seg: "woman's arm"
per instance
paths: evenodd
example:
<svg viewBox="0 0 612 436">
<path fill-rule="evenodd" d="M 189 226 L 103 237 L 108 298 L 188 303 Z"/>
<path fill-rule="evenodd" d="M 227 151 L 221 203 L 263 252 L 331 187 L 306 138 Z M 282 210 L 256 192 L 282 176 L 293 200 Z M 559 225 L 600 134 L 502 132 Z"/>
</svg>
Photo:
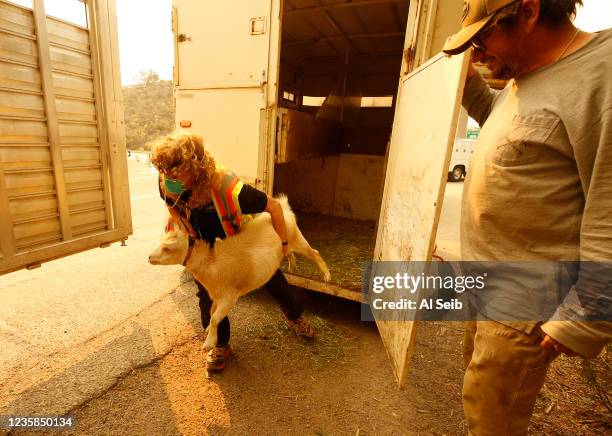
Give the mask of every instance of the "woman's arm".
<svg viewBox="0 0 612 436">
<path fill-rule="evenodd" d="M 273 226 L 279 236 L 283 242 L 282 251 L 283 249 L 283 255 L 287 255 L 287 235 L 284 216 L 282 208 L 278 200 L 272 197 L 267 196 L 267 203 L 265 211 L 270 213 L 272 221 Z"/>
<path fill-rule="evenodd" d="M 264 211 L 270 213 L 273 226 L 283 243 L 287 241 L 287 235 L 284 216 L 282 208 L 278 200 L 255 188 L 249 185 L 244 184 L 240 192 L 238 198 L 240 204 L 240 208 L 243 214 L 256 214 Z M 283 244 L 283 254 L 287 255 L 287 245 Z"/>
</svg>

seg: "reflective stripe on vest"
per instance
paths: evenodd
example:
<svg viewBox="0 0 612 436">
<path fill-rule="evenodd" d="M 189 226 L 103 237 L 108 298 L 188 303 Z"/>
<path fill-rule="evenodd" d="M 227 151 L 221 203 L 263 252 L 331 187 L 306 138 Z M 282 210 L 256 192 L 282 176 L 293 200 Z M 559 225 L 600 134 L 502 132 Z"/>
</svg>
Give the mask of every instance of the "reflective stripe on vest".
<svg viewBox="0 0 612 436">
<path fill-rule="evenodd" d="M 226 172 L 223 177 L 220 190 L 211 190 L 211 197 L 225 233 L 228 237 L 233 235 L 238 232 L 242 221 L 242 215 L 239 203 L 238 196 L 244 184 L 232 173 Z"/>
</svg>

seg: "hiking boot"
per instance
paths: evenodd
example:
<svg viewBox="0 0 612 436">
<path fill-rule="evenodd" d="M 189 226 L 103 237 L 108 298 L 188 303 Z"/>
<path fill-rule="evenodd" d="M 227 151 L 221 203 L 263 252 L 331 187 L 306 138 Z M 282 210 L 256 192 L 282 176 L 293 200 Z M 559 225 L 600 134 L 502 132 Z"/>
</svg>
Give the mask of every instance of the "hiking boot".
<svg viewBox="0 0 612 436">
<path fill-rule="evenodd" d="M 206 369 L 214 371 L 220 371 L 224 369 L 226 365 L 227 360 L 232 351 L 230 344 L 222 347 L 216 347 L 210 350 L 207 356 L 206 363 Z"/>
<path fill-rule="evenodd" d="M 286 319 L 288 326 L 294 333 L 300 337 L 307 339 L 312 339 L 316 336 L 314 330 L 301 315 L 300 317 L 294 320 Z"/>
</svg>

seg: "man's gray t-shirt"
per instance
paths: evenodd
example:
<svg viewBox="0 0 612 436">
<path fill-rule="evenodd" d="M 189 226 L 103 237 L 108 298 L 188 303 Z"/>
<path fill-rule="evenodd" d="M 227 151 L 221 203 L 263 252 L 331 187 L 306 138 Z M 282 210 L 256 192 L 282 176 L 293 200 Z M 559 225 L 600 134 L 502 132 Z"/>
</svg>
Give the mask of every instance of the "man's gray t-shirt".
<svg viewBox="0 0 612 436">
<path fill-rule="evenodd" d="M 472 117 L 482 126 L 464 189 L 461 229 L 462 259 L 468 260 L 612 260 L 612 115 L 612 29 L 597 34 L 587 45 L 556 63 L 542 68 L 510 82 L 501 92 L 491 91 L 477 74 L 466 85 L 463 103 Z"/>
<path fill-rule="evenodd" d="M 557 62 L 510 81 L 502 91 L 492 91 L 478 74 L 470 79 L 465 87 L 463 103 L 470 115 L 482 126 L 464 188 L 461 225 L 461 248 L 463 260 L 493 261 L 528 261 L 549 260 L 612 261 L 612 29 L 599 33 L 583 47 Z"/>
</svg>

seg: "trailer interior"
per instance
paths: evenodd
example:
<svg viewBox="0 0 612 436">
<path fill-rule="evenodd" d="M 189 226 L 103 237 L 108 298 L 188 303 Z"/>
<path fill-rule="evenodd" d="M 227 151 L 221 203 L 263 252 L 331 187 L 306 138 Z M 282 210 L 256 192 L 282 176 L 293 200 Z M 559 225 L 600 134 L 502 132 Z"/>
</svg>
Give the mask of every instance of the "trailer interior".
<svg viewBox="0 0 612 436">
<path fill-rule="evenodd" d="M 345 2 L 327 2 L 300 0 L 285 0 L 283 6 L 278 101 L 278 123 L 276 135 L 276 159 L 274 177 L 274 192 L 288 194 L 302 231 L 313 247 L 318 249 L 330 267 L 333 285 L 359 292 L 362 262 L 372 260 L 385 176 L 385 154 L 390 140 L 410 1 L 377 0 Z M 299 259 L 296 275 L 319 280 L 321 275 L 307 260 Z"/>
</svg>

